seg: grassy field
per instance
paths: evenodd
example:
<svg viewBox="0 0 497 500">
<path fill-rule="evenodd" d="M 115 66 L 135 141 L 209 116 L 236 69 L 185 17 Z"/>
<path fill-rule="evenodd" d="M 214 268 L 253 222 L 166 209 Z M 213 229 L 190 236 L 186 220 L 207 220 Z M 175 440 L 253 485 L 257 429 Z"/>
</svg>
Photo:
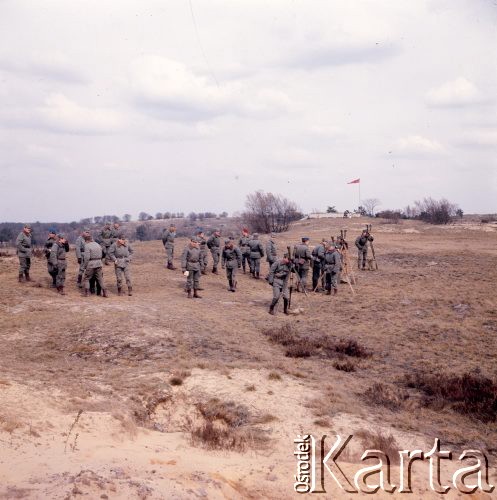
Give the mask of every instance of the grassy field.
<svg viewBox="0 0 497 500">
<path fill-rule="evenodd" d="M 225 274 L 202 276 L 201 300 L 187 300 L 181 271 L 165 270 L 165 253 L 160 241 L 136 243 L 132 268 L 134 295 L 117 297 L 113 267 L 103 269 L 111 297 L 82 298 L 76 285 L 77 264 L 73 251 L 68 263 L 67 296 L 58 296 L 50 287 L 44 259 L 33 260 L 32 283 L 17 284 L 17 259 L 0 256 L 0 498 L 70 498 L 85 494 L 89 498 L 291 498 L 297 460 L 293 456 L 293 440 L 297 434 L 354 434 L 356 443 L 344 466 L 357 469 L 358 449 L 384 445 L 396 450 L 406 447 L 430 450 L 435 436 L 456 453 L 471 447 L 485 450 L 493 467 L 497 459 L 497 363 L 497 298 L 497 231 L 491 226 L 472 224 L 438 227 L 412 221 L 390 224 L 372 221 L 379 271 L 356 271 L 355 251 L 350 252 L 357 282 L 354 296 L 346 284 L 341 285 L 337 296 L 293 294 L 292 307 L 301 314 L 270 316 L 267 311 L 272 293 L 266 281 L 239 274 L 237 293 L 228 292 Z M 280 251 L 305 235 L 315 244 L 347 227 L 350 246 L 368 220 L 302 220 L 276 239 Z M 427 479 L 420 473 L 415 498 L 430 496 Z M 176 261 L 187 241 L 176 241 Z M 490 477 L 497 483 L 494 467 Z"/>
</svg>

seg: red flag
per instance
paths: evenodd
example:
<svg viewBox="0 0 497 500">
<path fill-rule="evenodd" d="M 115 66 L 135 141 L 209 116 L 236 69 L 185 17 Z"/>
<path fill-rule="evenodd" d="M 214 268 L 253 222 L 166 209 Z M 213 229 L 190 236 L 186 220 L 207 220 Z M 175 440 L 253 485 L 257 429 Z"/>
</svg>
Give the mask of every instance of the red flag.
<svg viewBox="0 0 497 500">
<path fill-rule="evenodd" d="M 356 179 L 347 183 L 348 184 L 359 184 L 360 182 L 360 178 L 359 178 L 357 179 Z"/>
</svg>

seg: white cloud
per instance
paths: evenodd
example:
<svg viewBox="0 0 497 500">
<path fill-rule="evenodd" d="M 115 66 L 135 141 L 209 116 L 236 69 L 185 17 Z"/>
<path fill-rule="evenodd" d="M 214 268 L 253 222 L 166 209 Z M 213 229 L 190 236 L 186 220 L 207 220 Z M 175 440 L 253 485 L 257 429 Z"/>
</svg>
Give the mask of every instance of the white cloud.
<svg viewBox="0 0 497 500">
<path fill-rule="evenodd" d="M 481 103 L 483 99 L 477 87 L 470 81 L 463 77 L 459 77 L 452 81 L 447 82 L 440 86 L 429 90 L 426 96 L 426 99 L 429 105 L 436 107 L 458 107 Z"/>
<path fill-rule="evenodd" d="M 497 129 L 482 129 L 478 130 L 470 131 L 460 143 L 464 146 L 489 148 L 497 147 Z"/>
<path fill-rule="evenodd" d="M 104 108 L 92 108 L 83 106 L 69 99 L 62 94 L 51 94 L 45 101 L 45 105 L 38 110 L 39 117 L 44 126 L 52 130 L 68 133 L 81 134 L 103 134 L 116 132 L 122 126 L 122 120 L 119 114 L 110 109 Z"/>
<path fill-rule="evenodd" d="M 417 156 L 439 154 L 444 152 L 443 146 L 437 141 L 418 135 L 411 135 L 404 138 L 399 139 L 393 149 L 393 153 L 408 156 Z"/>
<path fill-rule="evenodd" d="M 132 62 L 130 70 L 130 85 L 136 104 L 150 114 L 167 120 L 194 121 L 205 120 L 219 115 L 233 114 L 262 117 L 269 117 L 277 115 L 290 109 L 292 104 L 288 97 L 281 91 L 270 88 L 252 87 L 248 84 L 237 81 L 218 86 L 211 76 L 197 74 L 180 62 L 159 56 L 147 55 Z"/>
</svg>

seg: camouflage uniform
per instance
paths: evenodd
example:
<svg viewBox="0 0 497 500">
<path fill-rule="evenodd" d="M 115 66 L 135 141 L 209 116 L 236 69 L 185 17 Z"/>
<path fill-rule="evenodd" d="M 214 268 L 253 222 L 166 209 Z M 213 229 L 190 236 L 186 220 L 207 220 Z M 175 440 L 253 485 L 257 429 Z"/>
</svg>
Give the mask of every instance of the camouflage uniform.
<svg viewBox="0 0 497 500">
<path fill-rule="evenodd" d="M 249 232 L 244 232 L 240 238 L 239 241 L 239 246 L 242 256 L 242 264 L 244 274 L 246 271 L 246 264 L 248 261 L 249 265 L 249 269 L 250 267 L 250 251 L 249 242 L 251 238 L 248 233 Z"/>
<path fill-rule="evenodd" d="M 331 294 L 331 288 L 333 288 L 335 295 L 337 292 L 338 284 L 340 280 L 340 273 L 342 269 L 342 261 L 340 252 L 333 246 L 330 246 L 325 252 L 323 265 L 324 265 L 326 285 L 327 294 Z"/>
<path fill-rule="evenodd" d="M 299 277 L 299 283 L 297 286 L 297 290 L 303 289 L 302 291 L 306 290 L 307 280 L 308 273 L 310 268 L 310 264 L 312 257 L 310 250 L 307 244 L 304 243 L 304 241 L 308 241 L 308 238 L 302 238 L 302 243 L 298 244 L 294 246 L 294 255 L 295 269 Z"/>
<path fill-rule="evenodd" d="M 372 242 L 374 240 L 373 236 L 368 233 L 367 231 L 363 231 L 361 235 L 356 238 L 355 243 L 358 250 L 358 269 L 361 269 L 361 260 L 362 258 L 362 269 L 364 270 L 366 267 L 368 247 L 368 241 Z"/>
<path fill-rule="evenodd" d="M 172 270 L 177 269 L 173 266 L 174 250 L 174 243 L 176 236 L 175 226 L 170 226 L 169 229 L 164 229 L 162 236 L 162 242 L 164 246 L 167 256 L 167 268 Z"/>
<path fill-rule="evenodd" d="M 207 241 L 207 246 L 211 252 L 213 260 L 213 266 L 212 273 L 218 274 L 217 268 L 219 263 L 221 250 L 220 249 L 221 242 L 220 237 L 219 231 L 214 231 Z"/>
<path fill-rule="evenodd" d="M 79 288 L 82 288 L 82 280 L 84 273 L 84 252 L 85 242 L 83 234 L 89 234 L 89 230 L 85 229 L 81 235 L 79 235 L 75 242 L 75 249 L 77 260 L 79 266 L 77 282 Z"/>
<path fill-rule="evenodd" d="M 53 269 L 56 273 L 56 284 L 57 290 L 60 294 L 64 295 L 64 289 L 66 273 L 67 264 L 66 259 L 66 255 L 69 250 L 69 245 L 67 241 L 62 242 L 61 240 L 65 238 L 61 235 L 57 235 L 57 241 L 55 241 L 51 248 L 49 259 Z"/>
<path fill-rule="evenodd" d="M 26 281 L 31 281 L 29 273 L 31 265 L 32 247 L 32 243 L 31 234 L 27 234 L 23 229 L 19 234 L 16 240 L 16 252 L 18 256 L 19 260 L 19 281 L 22 281 L 23 276 L 25 276 Z M 30 226 L 25 226 L 25 229 L 30 229 Z"/>
<path fill-rule="evenodd" d="M 323 242 L 317 245 L 311 252 L 313 264 L 312 284 L 313 290 L 317 291 L 318 283 L 323 271 L 323 263 L 325 252 L 325 248 L 326 240 L 323 240 Z"/>
<path fill-rule="evenodd" d="M 103 297 L 108 297 L 104 285 L 102 265 L 102 247 L 97 243 L 93 241 L 85 239 L 84 256 L 84 269 L 85 271 L 83 279 L 84 292 L 85 296 L 89 296 L 90 284 L 90 279 L 95 278 L 102 291 Z"/>
<path fill-rule="evenodd" d="M 276 244 L 274 240 L 274 234 L 271 234 L 270 238 L 267 243 L 266 246 L 266 259 L 269 264 L 270 268 L 277 259 L 277 249 Z"/>
<path fill-rule="evenodd" d="M 283 294 L 284 304 L 284 313 L 288 315 L 289 294 L 288 283 L 291 272 L 291 265 L 286 258 L 275 261 L 272 265 L 269 272 L 268 279 L 269 284 L 273 287 L 273 298 L 269 310 L 270 314 L 274 314 L 274 309 L 280 298 Z"/>
<path fill-rule="evenodd" d="M 251 238 L 249 242 L 250 254 L 250 272 L 254 278 L 259 279 L 260 275 L 260 261 L 264 254 L 264 250 L 262 245 L 259 239 L 258 233 L 254 233 Z"/>
<path fill-rule="evenodd" d="M 198 241 L 192 239 L 190 243 L 185 248 L 182 254 L 181 261 L 181 267 L 184 274 L 188 270 L 186 285 L 186 290 L 190 299 L 191 297 L 191 290 L 194 290 L 193 298 L 200 298 L 197 291 L 200 287 L 201 266 L 200 265 L 200 250 L 196 244 Z"/>
<path fill-rule="evenodd" d="M 206 270 L 208 265 L 208 259 L 207 240 L 205 237 L 204 233 L 202 231 L 197 233 L 197 240 L 199 240 L 200 258 L 201 274 L 206 274 Z"/>
<path fill-rule="evenodd" d="M 233 246 L 232 240 L 226 240 L 224 248 L 222 254 L 222 269 L 226 268 L 226 272 L 229 284 L 229 290 L 235 293 L 236 287 L 236 271 L 241 268 L 242 262 L 242 254 L 240 250 L 237 246 Z"/>
<path fill-rule="evenodd" d="M 118 239 L 120 234 L 122 234 L 122 229 L 121 231 L 120 226 L 118 223 L 114 223 L 112 227 L 111 228 L 111 244 L 114 244 L 117 240 Z M 117 228 L 116 226 L 117 224 Z"/>
<path fill-rule="evenodd" d="M 120 296 L 122 291 L 122 282 L 123 274 L 125 279 L 128 290 L 128 295 L 132 296 L 132 284 L 130 270 L 130 264 L 133 252 L 132 247 L 125 241 L 122 245 L 119 240 L 121 238 L 118 236 L 116 242 L 112 244 L 109 250 L 109 259 L 114 262 L 118 293 Z"/>
<path fill-rule="evenodd" d="M 105 264 L 108 265 L 109 261 L 108 256 L 108 252 L 110 247 L 112 243 L 112 230 L 110 224 L 106 224 L 100 233 L 100 243 L 102 250 Z"/>
<path fill-rule="evenodd" d="M 52 247 L 56 241 L 55 232 L 50 230 L 49 234 L 53 234 L 55 236 L 49 236 L 44 246 L 44 253 L 47 260 L 47 268 L 48 272 L 52 279 L 52 286 L 54 287 L 58 286 L 56 284 L 57 269 L 55 271 L 53 265 L 50 260 L 50 255 Z"/>
</svg>

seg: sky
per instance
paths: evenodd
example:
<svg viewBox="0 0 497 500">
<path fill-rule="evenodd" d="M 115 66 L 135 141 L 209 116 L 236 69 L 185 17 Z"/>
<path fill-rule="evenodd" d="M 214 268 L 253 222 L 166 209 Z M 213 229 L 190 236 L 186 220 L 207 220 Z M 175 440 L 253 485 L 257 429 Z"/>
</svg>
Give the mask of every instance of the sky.
<svg viewBox="0 0 497 500">
<path fill-rule="evenodd" d="M 305 213 L 332 206 L 350 210 L 358 206 L 358 186 L 346 183 L 360 177 L 361 198 L 379 198 L 379 209 L 399 209 L 423 197 L 447 198 L 468 213 L 497 213 L 497 0 L 258 0 L 57 0 L 0 0 L 0 221 L 69 221 L 98 215 L 149 212 L 227 211 L 231 214 L 243 210 L 247 194 L 259 190 L 283 195 L 296 202 Z"/>
</svg>

